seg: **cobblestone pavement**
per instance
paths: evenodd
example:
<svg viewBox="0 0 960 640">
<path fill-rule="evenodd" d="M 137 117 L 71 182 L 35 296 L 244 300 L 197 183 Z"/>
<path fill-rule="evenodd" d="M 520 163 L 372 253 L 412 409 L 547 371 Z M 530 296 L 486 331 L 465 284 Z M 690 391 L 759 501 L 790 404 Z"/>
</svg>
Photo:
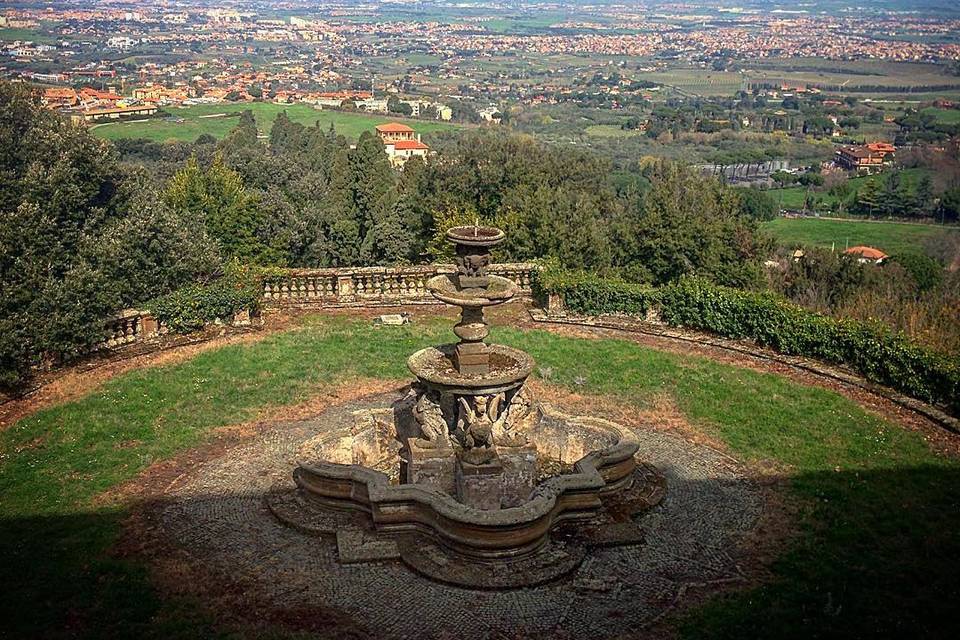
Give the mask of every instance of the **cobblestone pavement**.
<svg viewBox="0 0 960 640">
<path fill-rule="evenodd" d="M 345 611 L 378 638 L 488 637 L 500 634 L 579 634 L 591 638 L 611 637 L 648 626 L 668 611 L 688 586 L 743 580 L 738 563 L 744 553 L 737 546 L 738 538 L 754 528 L 763 510 L 763 495 L 734 460 L 717 451 L 658 430 L 633 430 L 641 445 L 639 457 L 659 468 L 667 478 L 667 494 L 663 501 L 639 520 L 647 534 L 645 544 L 594 550 L 568 579 L 538 587 L 503 591 L 477 591 L 443 585 L 421 577 L 398 561 L 358 564 L 339 564 L 335 540 L 308 535 L 281 524 L 268 509 L 263 496 L 273 488 L 293 486 L 291 476 L 301 444 L 356 409 L 389 405 L 393 396 L 382 396 L 366 402 L 346 404 L 329 410 L 315 420 L 275 425 L 254 442 L 240 445 L 183 476 L 169 488 L 159 522 L 165 535 L 195 561 L 288 610 L 322 605 Z"/>
</svg>

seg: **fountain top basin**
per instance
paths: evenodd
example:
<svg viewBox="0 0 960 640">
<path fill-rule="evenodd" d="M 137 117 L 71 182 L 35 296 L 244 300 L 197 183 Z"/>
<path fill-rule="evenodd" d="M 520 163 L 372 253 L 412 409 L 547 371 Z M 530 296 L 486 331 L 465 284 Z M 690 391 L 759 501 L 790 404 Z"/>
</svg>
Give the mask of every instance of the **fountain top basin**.
<svg viewBox="0 0 960 640">
<path fill-rule="evenodd" d="M 491 247 L 497 245 L 505 239 L 505 233 L 501 230 L 495 227 L 472 225 L 451 227 L 446 233 L 446 238 L 455 244 L 478 247 Z"/>
<path fill-rule="evenodd" d="M 489 372 L 481 374 L 464 374 L 458 371 L 454 360 L 456 348 L 455 343 L 422 349 L 410 356 L 407 361 L 408 368 L 419 380 L 441 391 L 467 395 L 484 395 L 513 389 L 521 385 L 532 372 L 534 365 L 533 359 L 523 351 L 502 345 L 489 345 L 490 361 Z"/>
</svg>

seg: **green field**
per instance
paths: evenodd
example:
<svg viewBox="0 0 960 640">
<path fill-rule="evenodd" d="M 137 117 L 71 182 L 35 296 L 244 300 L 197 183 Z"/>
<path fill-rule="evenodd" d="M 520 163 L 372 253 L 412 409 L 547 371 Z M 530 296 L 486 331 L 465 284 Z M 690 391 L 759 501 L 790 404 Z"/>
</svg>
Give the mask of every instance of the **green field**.
<svg viewBox="0 0 960 640">
<path fill-rule="evenodd" d="M 45 32 L 33 29 L 11 28 L 0 28 L 0 42 L 29 41 L 39 43 L 51 43 L 55 41 L 54 37 Z"/>
<path fill-rule="evenodd" d="M 937 123 L 950 124 L 960 124 L 960 109 L 943 109 L 931 107 L 924 110 L 924 113 L 931 113 L 936 116 Z"/>
<path fill-rule="evenodd" d="M 633 137 L 643 135 L 640 131 L 636 130 L 622 129 L 619 125 L 606 124 L 588 125 L 584 131 L 589 136 L 604 138 L 616 138 Z"/>
<path fill-rule="evenodd" d="M 453 128 L 455 125 L 440 122 L 412 120 L 378 115 L 327 110 L 320 111 L 304 104 L 284 105 L 269 103 L 251 103 L 247 104 L 219 104 L 164 108 L 170 115 L 169 119 L 158 118 L 135 121 L 94 125 L 92 129 L 95 134 L 105 139 L 144 138 L 159 141 L 173 140 L 192 141 L 202 134 L 209 134 L 220 139 L 237 125 L 237 116 L 244 110 L 252 110 L 261 133 L 268 134 L 271 126 L 278 113 L 285 111 L 291 120 L 308 125 L 319 122 L 321 127 L 327 127 L 332 123 L 338 133 L 352 139 L 358 138 L 361 133 L 385 122 L 398 121 L 407 123 L 419 133 L 426 133 Z M 203 117 L 227 113 L 227 117 Z M 172 118 L 182 118 L 184 122 L 174 122 Z"/>
<path fill-rule="evenodd" d="M 765 229 L 769 230 L 780 244 L 787 246 L 804 245 L 808 246 L 831 247 L 842 250 L 850 246 L 864 245 L 877 248 L 890 255 L 902 253 L 922 253 L 925 240 L 940 234 L 960 234 L 960 227 L 890 222 L 806 218 L 779 218 L 763 224 Z"/>
<path fill-rule="evenodd" d="M 742 87 L 743 79 L 740 73 L 735 72 L 717 71 L 702 69 L 679 69 L 635 74 L 635 79 L 644 80 L 671 87 L 681 93 L 703 96 L 732 96 Z"/>
<path fill-rule="evenodd" d="M 901 428 L 829 389 L 806 386 L 787 378 L 684 354 L 658 351 L 625 340 L 576 338 L 499 326 L 496 340 L 529 351 L 554 384 L 582 394 L 602 395 L 641 411 L 654 411 L 666 401 L 694 428 L 731 455 L 768 470 L 775 485 L 797 507 L 796 535 L 775 551 L 778 558 L 760 585 L 732 592 L 684 615 L 682 637 L 751 639 L 761 627 L 769 638 L 852 638 L 907 637 L 906 629 L 940 631 L 951 627 L 960 557 L 960 464 L 933 452 L 921 434 Z M 392 328 L 333 316 L 310 316 L 295 328 L 250 344 L 222 346 L 177 364 L 130 371 L 76 400 L 41 411 L 0 432 L 0 561 L 2 636 L 16 638 L 135 638 L 139 639 L 340 637 L 334 633 L 305 635 L 274 627 L 219 629 L 195 602 L 163 597 L 150 583 L 150 572 L 138 555 L 117 555 L 114 546 L 129 514 L 128 505 L 104 497 L 104 492 L 133 479 L 147 467 L 216 438 L 218 427 L 261 419 L 270 408 L 300 403 L 361 378 L 409 379 L 403 358 L 414 350 L 449 338 L 449 324 L 418 315 L 413 326 Z M 950 637 L 949 633 L 920 634 L 914 637 Z"/>
<path fill-rule="evenodd" d="M 772 189 L 766 192 L 781 208 L 799 210 L 805 207 L 806 198 L 808 194 L 820 201 L 825 208 L 832 209 L 838 202 L 838 198 L 827 191 L 820 191 L 802 186 L 795 186 L 782 189 Z M 899 172 L 905 186 L 912 190 L 921 177 L 930 174 L 930 170 L 917 168 L 899 170 Z M 848 179 L 848 185 L 855 191 L 868 182 L 881 182 L 885 177 L 883 173 L 877 175 L 856 177 Z"/>
</svg>

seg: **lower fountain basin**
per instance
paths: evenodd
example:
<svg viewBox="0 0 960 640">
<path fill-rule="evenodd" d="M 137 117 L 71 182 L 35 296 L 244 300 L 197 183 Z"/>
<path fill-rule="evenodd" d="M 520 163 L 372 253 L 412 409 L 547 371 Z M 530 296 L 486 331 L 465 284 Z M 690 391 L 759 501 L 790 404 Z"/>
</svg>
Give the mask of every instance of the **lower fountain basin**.
<svg viewBox="0 0 960 640">
<path fill-rule="evenodd" d="M 400 444 L 384 437 L 390 428 L 389 409 L 356 416 L 355 423 L 313 450 L 329 458 L 301 464 L 294 472 L 295 481 L 304 497 L 327 508 L 361 511 L 369 515 L 370 523 L 376 531 L 391 534 L 424 533 L 446 548 L 467 557 L 492 559 L 523 556 L 535 552 L 547 542 L 551 530 L 565 522 L 594 520 L 603 512 L 605 496 L 631 488 L 638 465 L 634 457 L 638 448 L 636 441 L 613 423 L 598 418 L 572 417 L 543 405 L 544 420 L 528 436 L 542 454 L 568 470 L 539 482 L 526 501 L 515 507 L 486 511 L 465 505 L 436 487 L 414 484 L 395 484 L 388 474 L 355 462 L 382 463 L 398 455 Z M 586 455 L 572 459 L 586 450 Z"/>
<path fill-rule="evenodd" d="M 482 374 L 460 374 L 454 363 L 456 345 L 448 344 L 423 349 L 410 356 L 407 361 L 408 368 L 419 380 L 440 391 L 468 395 L 490 394 L 513 389 L 521 385 L 533 370 L 534 362 L 530 356 L 522 351 L 502 345 L 487 345 L 490 356 L 490 372 Z"/>
</svg>

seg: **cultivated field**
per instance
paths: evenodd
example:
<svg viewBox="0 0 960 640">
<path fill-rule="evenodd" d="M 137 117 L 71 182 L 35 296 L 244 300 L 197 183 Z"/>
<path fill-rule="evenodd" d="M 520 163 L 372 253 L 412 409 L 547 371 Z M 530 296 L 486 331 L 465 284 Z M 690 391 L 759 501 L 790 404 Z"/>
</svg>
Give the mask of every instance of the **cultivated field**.
<svg viewBox="0 0 960 640">
<path fill-rule="evenodd" d="M 270 103 L 251 103 L 246 104 L 220 104 L 164 108 L 170 117 L 94 125 L 93 130 L 96 135 L 108 139 L 131 138 L 145 138 L 158 141 L 174 140 L 192 141 L 202 134 L 208 134 L 218 138 L 222 137 L 236 126 L 238 114 L 247 109 L 252 110 L 262 134 L 268 134 L 271 126 L 278 113 L 285 111 L 291 120 L 308 125 L 319 123 L 321 127 L 327 127 L 332 123 L 338 133 L 354 140 L 364 131 L 386 122 L 404 121 L 420 133 L 427 133 L 451 128 L 456 125 L 430 121 L 408 120 L 380 115 L 323 110 L 300 104 L 290 105 L 281 105 Z"/>
<path fill-rule="evenodd" d="M 704 69 L 673 69 L 671 70 L 636 74 L 636 79 L 650 81 L 662 85 L 668 86 L 683 94 L 706 96 L 731 96 L 743 87 L 743 79 L 740 73 L 734 72 L 716 71 Z"/>
<path fill-rule="evenodd" d="M 808 218 L 779 218 L 764 224 L 781 245 L 790 246 L 804 245 L 808 246 L 835 247 L 838 251 L 850 246 L 864 245 L 875 247 L 890 255 L 901 253 L 922 253 L 925 241 L 940 234 L 960 234 L 960 227 L 906 223 Z"/>
<path fill-rule="evenodd" d="M 795 186 L 782 189 L 772 189 L 767 192 L 781 208 L 790 209 L 804 209 L 807 194 L 811 195 L 825 205 L 832 207 L 837 204 L 838 198 L 827 191 L 819 191 L 802 186 Z M 917 182 L 925 175 L 931 175 L 929 170 L 918 168 L 912 168 L 899 171 L 904 185 L 912 192 L 915 188 Z M 857 190 L 870 181 L 879 184 L 884 178 L 884 174 L 857 177 L 849 179 L 848 183 L 852 190 Z"/>
</svg>

